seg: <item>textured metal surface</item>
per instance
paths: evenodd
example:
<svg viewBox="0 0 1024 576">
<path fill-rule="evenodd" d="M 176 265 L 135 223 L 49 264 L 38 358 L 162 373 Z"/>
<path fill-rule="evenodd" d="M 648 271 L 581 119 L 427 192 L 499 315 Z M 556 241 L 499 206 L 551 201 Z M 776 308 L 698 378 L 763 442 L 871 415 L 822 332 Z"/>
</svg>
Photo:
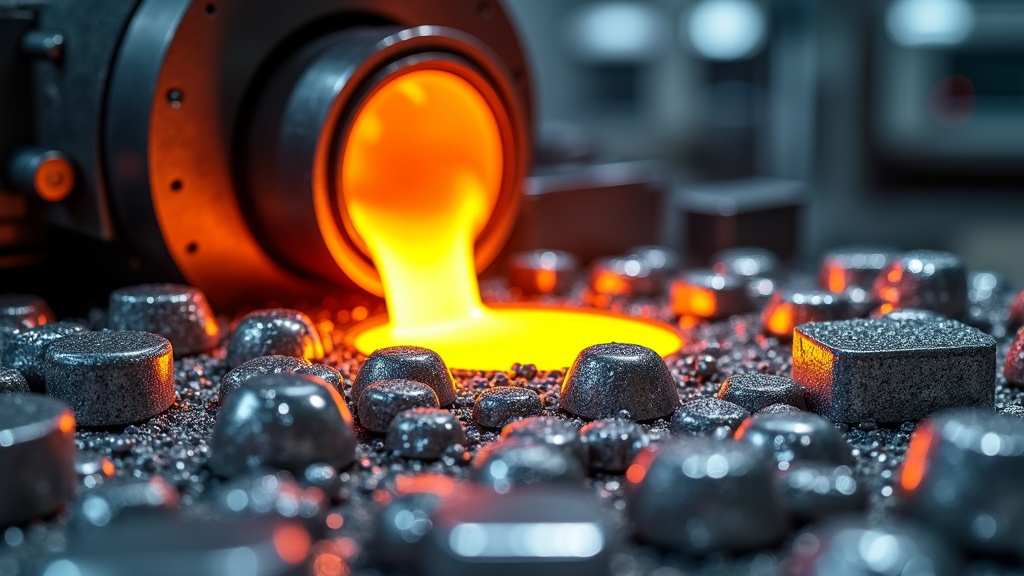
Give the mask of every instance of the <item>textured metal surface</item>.
<svg viewBox="0 0 1024 576">
<path fill-rule="evenodd" d="M 737 428 L 751 413 L 745 408 L 735 403 L 717 398 L 700 398 L 686 403 L 674 413 L 670 425 L 670 429 L 673 434 L 682 436 L 691 435 L 707 435 L 716 434 L 720 428 L 726 428 L 729 433 Z"/>
<path fill-rule="evenodd" d="M 940 409 L 961 406 L 992 407 L 994 400 L 995 339 L 985 333 L 955 321 L 873 320 L 850 320 L 846 321 L 807 324 L 796 327 L 793 348 L 793 377 L 805 390 L 810 409 L 836 422 L 896 422 L 921 419 Z"/>
<path fill-rule="evenodd" d="M 929 250 L 918 250 L 900 254 L 881 271 L 872 286 L 872 298 L 888 306 L 888 310 L 903 308 L 920 308 L 932 310 L 952 319 L 962 319 L 967 311 L 967 276 L 963 262 L 953 253 Z"/>
<path fill-rule="evenodd" d="M 352 385 L 351 398 L 357 402 L 365 388 L 376 382 L 384 380 L 405 379 L 421 382 L 433 389 L 441 406 L 448 406 L 455 401 L 455 385 L 446 365 L 437 353 L 423 348 L 402 346 L 379 349 L 368 356 L 355 378 Z"/>
<path fill-rule="evenodd" d="M 722 385 L 718 392 L 717 397 L 723 400 L 737 404 L 751 412 L 756 412 L 772 404 L 789 404 L 801 409 L 805 408 L 804 390 L 790 378 L 775 375 L 758 373 L 749 373 L 738 375 L 730 376 Z"/>
<path fill-rule="evenodd" d="M 19 371 L 34 392 L 44 392 L 45 375 L 43 361 L 49 346 L 60 338 L 87 330 L 83 325 L 74 322 L 62 321 L 45 324 L 32 328 L 22 329 L 8 336 L 4 340 L 0 357 L 0 364 Z"/>
<path fill-rule="evenodd" d="M 151 332 L 163 336 L 169 340 L 177 356 L 190 355 L 210 350 L 220 342 L 221 330 L 203 292 L 193 287 L 173 284 L 147 284 L 118 289 L 112 292 L 109 298 L 108 317 L 108 327 L 113 330 L 130 330 Z"/>
<path fill-rule="evenodd" d="M 792 461 L 813 461 L 837 464 L 853 464 L 852 448 L 832 423 L 813 413 L 799 411 L 788 413 L 773 413 L 757 414 L 748 419 L 736 430 L 735 438 L 767 453 L 779 464 L 779 468 L 785 470 Z"/>
<path fill-rule="evenodd" d="M 272 355 L 291 356 L 319 362 L 324 358 L 324 346 L 319 335 L 310 318 L 300 311 L 280 308 L 255 311 L 243 317 L 235 328 L 228 343 L 227 352 L 227 361 L 233 368 L 257 357 Z"/>
<path fill-rule="evenodd" d="M 522 418 L 541 415 L 543 407 L 540 397 L 535 391 L 525 388 L 509 386 L 497 386 L 483 391 L 477 397 L 473 406 L 473 418 L 479 425 L 490 428 L 501 428 L 510 421 Z"/>
<path fill-rule="evenodd" d="M 174 380 L 171 344 L 165 338 L 148 332 L 128 331 L 101 331 L 72 334 L 59 339 L 48 347 L 44 364 L 47 394 L 61 399 L 71 405 L 80 426 L 108 426 L 129 424 L 153 417 L 169 408 L 175 400 Z"/>
<path fill-rule="evenodd" d="M 464 446 L 468 443 L 465 430 L 461 422 L 450 412 L 446 410 L 422 407 L 409 409 L 398 413 L 390 422 L 386 437 L 385 448 L 397 455 L 408 458 L 424 460 L 437 460 L 447 451 L 454 446 Z"/>
<path fill-rule="evenodd" d="M 437 396 L 429 386 L 412 380 L 395 379 L 379 381 L 365 388 L 359 398 L 357 415 L 360 423 L 364 429 L 380 434 L 387 432 L 391 422 L 399 413 L 411 408 L 439 408 Z"/>
<path fill-rule="evenodd" d="M 232 369 L 222 378 L 219 393 L 219 400 L 222 405 L 229 395 L 250 379 L 267 374 L 276 373 L 290 373 L 303 374 L 319 378 L 334 388 L 341 394 L 342 390 L 342 379 L 337 370 L 325 365 L 313 364 L 307 360 L 291 356 L 272 355 L 253 358 Z"/>
<path fill-rule="evenodd" d="M 592 345 L 581 352 L 567 373 L 561 392 L 562 406 L 571 413 L 590 419 L 622 417 L 643 421 L 666 416 L 672 413 L 679 404 L 674 382 L 665 363 L 657 353 L 650 349 L 636 344 L 611 344 Z"/>
</svg>

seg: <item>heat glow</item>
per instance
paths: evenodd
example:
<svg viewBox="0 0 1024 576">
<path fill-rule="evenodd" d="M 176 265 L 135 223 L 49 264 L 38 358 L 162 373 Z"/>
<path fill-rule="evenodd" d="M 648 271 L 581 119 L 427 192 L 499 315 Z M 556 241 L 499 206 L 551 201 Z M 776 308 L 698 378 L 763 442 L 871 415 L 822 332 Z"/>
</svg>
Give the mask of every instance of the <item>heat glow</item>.
<svg viewBox="0 0 1024 576">
<path fill-rule="evenodd" d="M 367 97 L 352 123 L 343 153 L 341 183 L 350 226 L 363 242 L 381 277 L 389 315 L 386 320 L 372 319 L 354 331 L 353 344 L 363 353 L 394 345 L 418 345 L 436 350 L 450 367 L 506 371 L 514 362 L 533 363 L 543 370 L 568 367 L 581 349 L 594 344 L 614 341 L 644 344 L 664 356 L 675 352 L 682 343 L 676 332 L 661 324 L 596 311 L 543 308 L 536 306 L 486 306 L 481 302 L 473 255 L 474 240 L 485 225 L 498 197 L 503 173 L 503 148 L 498 122 L 487 100 L 471 83 L 453 72 L 422 68 L 390 79 Z"/>
</svg>

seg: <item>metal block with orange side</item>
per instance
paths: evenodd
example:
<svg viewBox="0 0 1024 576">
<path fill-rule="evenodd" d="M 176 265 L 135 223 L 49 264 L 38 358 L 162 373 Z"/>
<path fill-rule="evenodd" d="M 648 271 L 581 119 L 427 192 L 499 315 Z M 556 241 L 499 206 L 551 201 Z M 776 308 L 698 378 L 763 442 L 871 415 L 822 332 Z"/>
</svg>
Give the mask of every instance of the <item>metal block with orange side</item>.
<svg viewBox="0 0 1024 576">
<path fill-rule="evenodd" d="M 857 319 L 844 321 L 801 324 L 794 329 L 792 378 L 804 387 L 809 409 L 836 422 L 858 423 L 869 419 L 883 424 L 921 419 L 941 409 L 966 406 L 993 407 L 995 387 L 995 339 L 979 330 L 955 321 L 886 321 Z"/>
</svg>

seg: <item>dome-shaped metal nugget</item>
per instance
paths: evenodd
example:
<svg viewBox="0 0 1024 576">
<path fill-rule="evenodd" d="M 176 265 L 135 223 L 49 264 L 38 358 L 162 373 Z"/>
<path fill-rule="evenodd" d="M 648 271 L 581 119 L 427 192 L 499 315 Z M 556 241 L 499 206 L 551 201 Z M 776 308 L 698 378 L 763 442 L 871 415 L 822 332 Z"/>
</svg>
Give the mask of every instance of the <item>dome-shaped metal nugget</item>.
<svg viewBox="0 0 1024 576">
<path fill-rule="evenodd" d="M 231 394 L 221 408 L 213 430 L 210 465 L 215 473 L 222 476 L 233 476 L 248 470 L 268 466 L 300 473 L 309 465 L 322 462 L 340 469 L 347 468 L 355 459 L 356 437 L 348 407 L 337 391 L 320 379 L 308 375 L 277 373 L 257 377 L 247 381 Z"/>
<path fill-rule="evenodd" d="M 565 377 L 561 390 L 561 404 L 564 409 L 574 414 L 591 419 L 618 417 L 623 411 L 628 412 L 631 419 L 640 421 L 669 416 L 680 404 L 674 380 L 662 358 L 650 348 L 634 344 L 609 343 L 588 347 L 581 352 Z"/>
</svg>

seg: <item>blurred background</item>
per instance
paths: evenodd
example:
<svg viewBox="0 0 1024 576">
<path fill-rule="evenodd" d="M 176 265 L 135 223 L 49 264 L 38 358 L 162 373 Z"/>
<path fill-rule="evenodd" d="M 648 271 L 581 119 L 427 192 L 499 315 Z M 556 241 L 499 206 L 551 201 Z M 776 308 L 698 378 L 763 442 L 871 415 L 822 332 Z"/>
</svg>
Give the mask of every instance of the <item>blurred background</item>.
<svg viewBox="0 0 1024 576">
<path fill-rule="evenodd" d="M 1024 285 L 1024 2 L 1017 0 L 507 0 L 503 3 L 519 26 L 532 61 L 539 134 L 535 174 L 526 185 L 529 198 L 523 245 L 568 249 L 588 258 L 652 240 L 685 253 L 688 265 L 699 266 L 717 249 L 738 245 L 763 245 L 794 263 L 813 265 L 824 250 L 838 245 L 867 244 L 951 250 L 963 256 L 969 268 L 998 270 Z"/>
</svg>

